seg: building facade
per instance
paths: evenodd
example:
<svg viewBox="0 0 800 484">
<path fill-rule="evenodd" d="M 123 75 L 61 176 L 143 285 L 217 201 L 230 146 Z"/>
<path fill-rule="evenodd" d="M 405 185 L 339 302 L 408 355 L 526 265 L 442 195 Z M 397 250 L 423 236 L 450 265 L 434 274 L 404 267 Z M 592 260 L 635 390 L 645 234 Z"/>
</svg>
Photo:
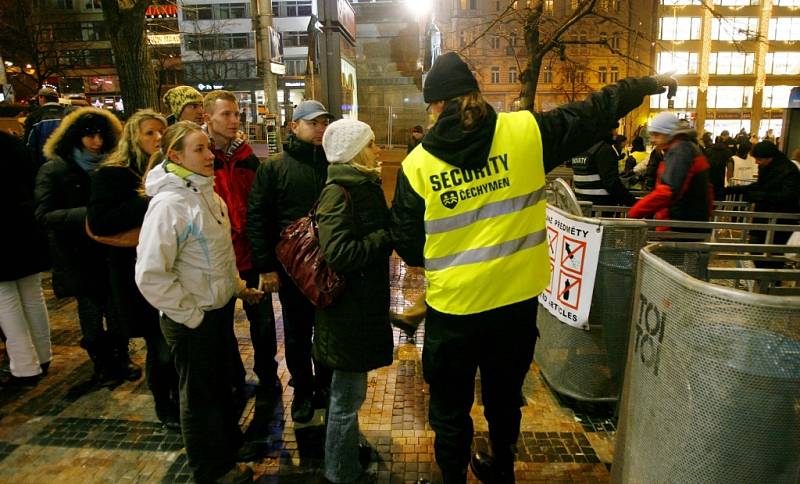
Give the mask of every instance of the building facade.
<svg viewBox="0 0 800 484">
<path fill-rule="evenodd" d="M 598 15 L 584 17 L 560 37 L 561 44 L 546 55 L 540 72 L 534 104 L 534 109 L 545 111 L 565 103 L 583 99 L 588 94 L 625 77 L 647 75 L 652 72 L 652 30 L 655 8 L 654 0 L 599 0 L 594 8 Z M 495 0 L 442 0 L 437 9 L 437 23 L 443 35 L 444 51 L 459 51 L 472 67 L 485 97 L 498 112 L 518 109 L 521 86 L 520 74 L 527 64 L 523 33 L 523 22 L 529 9 L 522 1 L 513 3 Z M 580 3 L 574 0 L 543 0 L 543 14 L 540 31 L 542 40 L 572 15 Z M 647 121 L 647 106 L 630 114 L 623 122 L 622 131 L 631 132 Z"/>
<path fill-rule="evenodd" d="M 726 129 L 733 136 L 742 129 L 749 133 L 757 133 L 761 139 L 771 130 L 773 135 L 779 137 L 782 130 L 782 116 L 787 105 L 791 88 L 800 84 L 800 0 L 715 0 L 711 1 L 689 0 L 659 0 L 657 25 L 658 39 L 653 61 L 659 72 L 677 71 L 681 86 L 671 107 L 663 96 L 650 98 L 653 114 L 672 107 L 681 117 L 690 118 L 716 136 Z"/>
</svg>

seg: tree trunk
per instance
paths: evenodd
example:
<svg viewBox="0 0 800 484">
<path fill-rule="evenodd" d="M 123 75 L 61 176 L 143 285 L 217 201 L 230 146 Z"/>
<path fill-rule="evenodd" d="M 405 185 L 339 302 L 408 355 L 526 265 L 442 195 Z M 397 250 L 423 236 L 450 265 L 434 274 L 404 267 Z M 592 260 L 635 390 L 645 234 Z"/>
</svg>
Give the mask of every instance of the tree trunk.
<svg viewBox="0 0 800 484">
<path fill-rule="evenodd" d="M 544 56 L 544 52 L 541 52 L 540 35 L 539 29 L 540 25 L 540 21 L 543 13 L 543 2 L 539 2 L 535 7 L 530 10 L 524 28 L 524 36 L 528 59 L 524 74 L 522 90 L 520 97 L 521 105 L 522 109 L 533 110 L 534 106 L 534 102 L 541 66 Z"/>
<path fill-rule="evenodd" d="M 144 0 L 102 0 L 104 17 L 108 26 L 111 43 L 115 59 L 126 114 L 131 115 L 139 109 L 148 108 L 158 109 L 158 91 L 154 72 L 145 36 L 145 12 L 148 1 Z"/>
</svg>

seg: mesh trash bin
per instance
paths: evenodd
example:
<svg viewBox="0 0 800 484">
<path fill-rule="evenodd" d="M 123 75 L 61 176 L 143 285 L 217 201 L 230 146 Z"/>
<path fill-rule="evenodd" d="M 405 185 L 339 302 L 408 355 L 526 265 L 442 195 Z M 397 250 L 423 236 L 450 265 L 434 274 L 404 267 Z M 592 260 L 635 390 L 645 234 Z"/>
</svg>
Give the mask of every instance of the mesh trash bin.
<svg viewBox="0 0 800 484">
<path fill-rule="evenodd" d="M 540 334 L 535 351 L 535 360 L 542 374 L 550 386 L 559 393 L 584 401 L 614 401 L 618 399 L 625 362 L 638 252 L 644 244 L 647 236 L 647 227 L 643 222 L 618 219 L 590 219 L 568 214 L 562 211 L 562 215 L 576 221 L 600 222 L 604 227 L 589 318 L 589 332 L 563 323 L 553 316 L 544 306 L 540 307 L 537 316 L 537 324 Z"/>
<path fill-rule="evenodd" d="M 612 473 L 612 483 L 639 482 L 714 483 L 748 482 L 759 483 L 800 483 L 800 297 L 758 295 L 718 286 L 689 277 L 684 270 L 695 271 L 697 258 L 688 253 L 681 256 L 674 250 L 660 254 L 658 243 L 641 251 L 639 283 L 640 290 L 634 312 Z"/>
</svg>

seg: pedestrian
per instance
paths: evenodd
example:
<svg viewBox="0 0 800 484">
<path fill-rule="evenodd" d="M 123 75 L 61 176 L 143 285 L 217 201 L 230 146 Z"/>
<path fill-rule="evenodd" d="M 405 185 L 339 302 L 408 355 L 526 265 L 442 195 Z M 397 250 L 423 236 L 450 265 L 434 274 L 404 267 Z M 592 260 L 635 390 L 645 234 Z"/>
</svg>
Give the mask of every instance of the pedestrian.
<svg viewBox="0 0 800 484">
<path fill-rule="evenodd" d="M 234 94 L 228 91 L 218 90 L 207 94 L 204 99 L 204 109 L 207 121 L 205 126 L 211 140 L 211 149 L 215 157 L 214 184 L 215 192 L 223 199 L 230 210 L 231 234 L 240 277 L 252 288 L 259 288 L 259 272 L 254 268 L 252 244 L 246 232 L 248 201 L 260 162 L 240 131 L 240 114 L 237 100 Z M 251 339 L 254 350 L 254 371 L 262 388 L 273 391 L 279 383 L 277 373 L 278 365 L 275 359 L 277 351 L 276 329 L 271 297 L 262 299 L 257 305 L 243 304 L 249 322 Z M 244 399 L 245 371 L 241 359 L 235 334 L 231 325 L 230 335 L 235 366 L 234 385 L 237 398 Z"/>
<path fill-rule="evenodd" d="M 93 381 L 102 385 L 115 385 L 124 379 L 135 380 L 141 376 L 141 369 L 134 365 L 126 366 L 128 371 L 123 375 L 116 371 L 117 351 L 124 351 L 127 361 L 127 344 L 124 349 L 116 345 L 127 335 L 110 301 L 108 264 L 106 248 L 88 237 L 85 226 L 87 207 L 91 197 L 91 176 L 100 165 L 101 161 L 115 148 L 121 132 L 121 123 L 111 112 L 91 107 L 83 107 L 67 115 L 45 144 L 44 153 L 48 160 L 41 168 L 37 176 L 35 193 L 37 219 L 50 233 L 50 245 L 53 268 L 53 289 L 57 297 L 75 296 L 78 304 L 78 315 L 82 334 L 81 345 L 87 352 L 94 365 Z"/>
<path fill-rule="evenodd" d="M 615 128 L 609 131 L 604 138 L 589 149 L 585 156 L 572 158 L 574 191 L 578 200 L 588 201 L 595 205 L 622 205 L 631 206 L 636 202 L 636 198 L 629 192 L 620 179 L 619 162 L 625 163 L 619 148 L 619 143 Z"/>
<path fill-rule="evenodd" d="M 163 96 L 162 101 L 167 108 L 172 112 L 167 118 L 168 126 L 180 121 L 191 121 L 201 126 L 205 121 L 204 117 L 203 96 L 197 90 L 190 86 L 181 85 L 183 86 L 177 86 L 167 91 Z"/>
<path fill-rule="evenodd" d="M 704 153 L 710 165 L 709 175 L 714 191 L 714 196 L 715 200 L 720 200 L 724 199 L 724 189 L 726 185 L 726 180 L 729 178 L 728 173 L 732 173 L 733 167 L 732 152 L 729 147 L 728 142 L 731 138 L 724 139 L 721 137 L 716 143 L 706 148 Z"/>
<path fill-rule="evenodd" d="M 0 238 L 0 252 L 2 259 L 0 266 L 0 328 L 5 336 L 5 345 L 10 362 L 11 384 L 34 385 L 48 370 L 52 358 L 49 319 L 41 284 L 41 273 L 49 268 L 49 261 L 46 235 L 37 222 L 34 213 L 34 190 L 35 170 L 24 144 L 13 135 L 0 131 L 0 153 L 3 153 L 3 172 L 8 179 L 5 188 L 0 194 L 0 201 L 6 212 L 6 236 Z"/>
<path fill-rule="evenodd" d="M 151 198 L 140 233 L 135 272 L 136 283 L 146 300 L 161 312 L 160 326 L 171 352 L 179 378 L 181 430 L 189 464 L 196 482 L 249 482 L 254 474 L 249 466 L 235 463 L 252 457 L 238 426 L 239 420 L 230 388 L 231 356 L 227 335 L 233 319 L 235 295 L 253 304 L 264 294 L 249 287 L 239 278 L 230 234 L 231 228 L 227 204 L 213 191 L 214 155 L 210 150 L 208 136 L 193 122 L 183 121 L 170 126 L 163 137 L 157 164 L 146 174 L 144 188 Z"/>
<path fill-rule="evenodd" d="M 669 112 L 662 112 L 651 121 L 649 131 L 653 142 L 664 151 L 664 159 L 659 168 L 654 190 L 635 204 L 628 212 L 630 218 L 643 218 L 655 215 L 656 219 L 669 220 L 708 221 L 713 207 L 713 188 L 709 179 L 710 165 L 694 140 L 694 131 L 686 125 L 682 125 L 676 116 Z M 674 229 L 683 232 L 698 232 L 706 229 L 686 229 Z M 659 226 L 657 230 L 669 230 L 669 228 Z"/>
<path fill-rule="evenodd" d="M 87 223 L 95 235 L 108 236 L 141 227 L 150 199 L 140 191 L 143 175 L 147 168 L 150 157 L 159 152 L 162 138 L 167 126 L 166 118 L 151 110 L 138 110 L 125 124 L 118 146 L 103 162 L 93 176 L 91 197 L 87 210 Z M 116 365 L 116 372 L 125 372 L 130 362 L 127 349 L 130 336 L 144 336 L 147 348 L 145 367 L 146 382 L 153 396 L 157 418 L 169 429 L 180 429 L 178 407 L 177 376 L 166 341 L 160 329 L 158 311 L 143 298 L 135 283 L 136 245 L 129 247 L 108 247 L 111 298 L 120 319 L 120 326 L 124 332 L 117 341 L 108 341 L 117 359 L 109 363 Z"/>
<path fill-rule="evenodd" d="M 407 145 L 407 153 L 410 153 L 416 146 L 420 144 L 424 135 L 423 127 L 420 125 L 415 125 L 411 131 L 411 139 Z"/>
<path fill-rule="evenodd" d="M 738 146 L 737 152 L 732 158 L 733 164 L 734 166 L 731 178 L 737 182 L 744 181 L 752 181 L 756 179 L 758 172 L 758 166 L 755 160 L 750 154 L 752 147 L 747 140 Z"/>
<path fill-rule="evenodd" d="M 297 288 L 276 259 L 275 248 L 283 229 L 308 213 L 317 201 L 326 183 L 328 164 L 322 145 L 323 135 L 332 117 L 320 102 L 306 99 L 294 111 L 290 128 L 291 132 L 282 152 L 274 155 L 258 168 L 248 204 L 247 231 L 253 245 L 253 262 L 260 274 L 261 288 L 267 291 L 279 293 L 283 314 L 286 360 L 294 391 L 291 412 L 292 420 L 298 423 L 308 423 L 313 417 L 315 408 L 326 408 L 331 378 L 331 370 L 312 358 L 312 336 L 314 328 L 315 307 Z"/>
<path fill-rule="evenodd" d="M 330 124 L 323 137 L 323 144 L 329 163 L 327 183 L 321 194 L 316 212 L 320 245 L 327 263 L 348 282 L 342 295 L 332 306 L 316 311 L 313 351 L 315 358 L 333 370 L 326 427 L 324 477 L 335 483 L 355 482 L 363 472 L 359 457 L 359 436 L 358 411 L 366 396 L 368 371 L 392 364 L 393 338 L 388 316 L 389 300 L 389 259 L 392 250 L 388 229 L 388 209 L 380 182 L 380 170 L 377 165 L 380 149 L 374 141 L 374 134 L 368 125 L 357 120 L 343 119 Z"/>
<path fill-rule="evenodd" d="M 390 228 L 396 251 L 408 265 L 426 267 L 428 308 L 423 353 L 423 374 L 430 389 L 429 421 L 435 433 L 434 452 L 445 484 L 465 483 L 468 463 L 481 482 L 514 482 L 514 461 L 520 428 L 522 383 L 531 365 L 536 337 L 537 297 L 550 280 L 545 231 L 545 173 L 608 136 L 617 121 L 641 103 L 645 95 L 660 93 L 668 82 L 674 95 L 675 81 L 665 76 L 625 79 L 577 103 L 545 113 L 518 112 L 497 114 L 482 96 L 472 72 L 457 53 L 439 55 L 425 81 L 422 95 L 437 120 L 422 142 L 403 162 L 391 211 Z M 478 451 L 470 458 L 475 375 L 480 368 L 482 399 L 488 424 L 492 457 Z"/>
<path fill-rule="evenodd" d="M 754 183 L 726 188 L 726 193 L 735 194 L 743 194 L 746 200 L 754 203 L 755 210 L 759 212 L 786 213 L 800 213 L 800 172 L 795 164 L 772 143 L 768 141 L 762 141 L 753 146 L 751 153 L 758 166 L 758 178 Z M 766 240 L 766 230 L 754 230 L 749 233 L 750 243 L 757 244 L 763 244 Z M 779 231 L 774 233 L 772 244 L 785 244 L 791 235 L 790 231 Z M 756 266 L 764 268 L 780 268 L 784 264 L 773 261 L 755 261 Z M 789 219 L 778 219 L 777 224 L 797 224 L 797 220 Z M 754 218 L 754 223 L 768 223 L 767 218 Z"/>
<path fill-rule="evenodd" d="M 59 103 L 59 96 L 57 91 L 51 87 L 45 86 L 39 90 L 37 95 L 39 107 L 25 119 L 24 130 L 24 139 L 30 153 L 30 159 L 37 171 L 47 161 L 43 151 L 45 143 L 60 124 L 68 109 Z"/>
</svg>

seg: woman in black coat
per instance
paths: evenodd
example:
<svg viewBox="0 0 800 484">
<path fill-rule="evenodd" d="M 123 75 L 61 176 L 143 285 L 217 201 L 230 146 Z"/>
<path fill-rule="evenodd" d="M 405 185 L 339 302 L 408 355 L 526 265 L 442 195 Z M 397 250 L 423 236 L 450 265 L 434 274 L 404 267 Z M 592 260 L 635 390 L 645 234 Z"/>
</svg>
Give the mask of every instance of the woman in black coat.
<svg viewBox="0 0 800 484">
<path fill-rule="evenodd" d="M 35 181 L 36 219 L 48 231 L 53 269 L 53 289 L 57 297 L 75 296 L 78 303 L 78 316 L 82 333 L 81 346 L 86 350 L 94 364 L 94 381 L 101 384 L 113 384 L 120 382 L 120 375 L 110 370 L 119 350 L 115 345 L 124 332 L 119 328 L 118 319 L 109 304 L 107 253 L 104 247 L 90 239 L 85 230 L 86 212 L 91 190 L 91 176 L 105 156 L 115 147 L 121 131 L 121 123 L 108 111 L 85 106 L 67 115 L 45 144 L 44 155 L 48 160 L 39 170 Z M 133 367 L 124 377 L 135 379 L 142 374 Z M 107 331 L 102 325 L 105 316 Z"/>
<path fill-rule="evenodd" d="M 168 123 L 163 116 L 149 109 L 138 111 L 126 122 L 118 146 L 105 160 L 92 177 L 92 190 L 87 212 L 87 222 L 93 234 L 100 236 L 109 236 L 141 227 L 150 199 L 140 192 L 143 174 L 147 168 L 149 158 L 160 150 L 162 137 Z M 159 313 L 143 297 L 136 286 L 134 277 L 136 258 L 136 245 L 129 247 L 108 247 L 109 260 L 111 299 L 120 317 L 120 327 L 125 333 L 117 344 L 121 351 L 126 348 L 129 336 L 143 336 L 147 345 L 145 372 L 147 383 L 154 397 L 156 414 L 160 421 L 169 428 L 180 429 L 176 370 L 171 359 L 168 346 L 159 326 Z"/>
<path fill-rule="evenodd" d="M 0 205 L 5 209 L 6 225 L 10 230 L 0 241 L 0 327 L 6 338 L 6 349 L 9 356 L 12 382 L 21 383 L 33 383 L 48 369 L 52 355 L 48 314 L 41 286 L 41 272 L 47 270 L 49 262 L 46 236 L 36 221 L 34 211 L 33 189 L 36 170 L 24 145 L 20 140 L 10 134 L 0 131 L 0 153 L 4 153 L 2 170 L 9 181 L 0 193 Z"/>
<path fill-rule="evenodd" d="M 366 395 L 367 371 L 391 364 L 393 345 L 392 332 L 388 317 L 389 299 L 389 258 L 392 248 L 387 230 L 388 210 L 381 186 L 376 162 L 380 151 L 374 140 L 374 134 L 369 126 L 360 121 L 345 119 L 330 124 L 323 137 L 323 147 L 330 163 L 327 184 L 320 197 L 317 212 L 320 245 L 326 261 L 335 271 L 344 275 L 347 284 L 344 292 L 332 306 L 316 311 L 313 353 L 316 359 L 334 370 L 327 416 L 324 475 L 332 482 L 350 482 L 358 479 L 363 471 L 358 460 L 359 438 L 357 413 Z"/>
</svg>

